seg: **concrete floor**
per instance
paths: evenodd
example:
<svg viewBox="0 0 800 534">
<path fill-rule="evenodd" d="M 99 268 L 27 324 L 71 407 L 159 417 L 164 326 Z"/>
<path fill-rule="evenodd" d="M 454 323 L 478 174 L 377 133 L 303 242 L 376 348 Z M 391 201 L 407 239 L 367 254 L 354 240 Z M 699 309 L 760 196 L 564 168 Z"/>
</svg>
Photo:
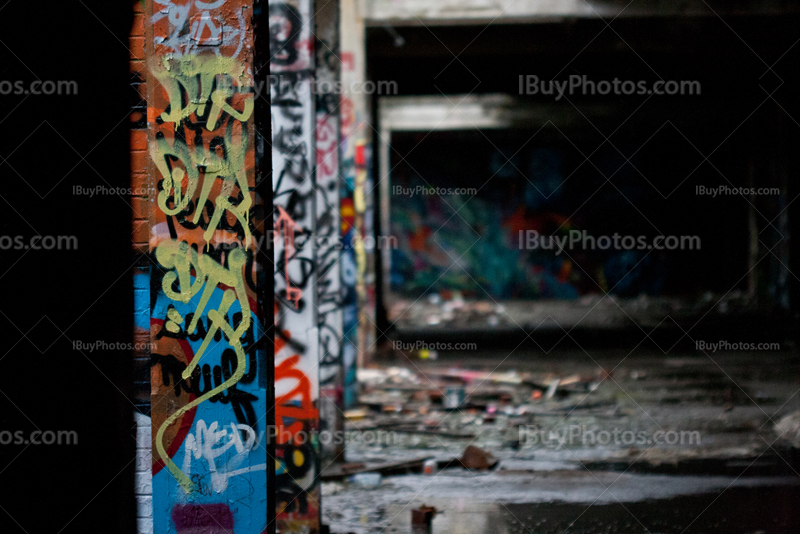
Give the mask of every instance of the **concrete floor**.
<svg viewBox="0 0 800 534">
<path fill-rule="evenodd" d="M 458 456 L 469 443 L 490 452 L 501 461 L 493 471 L 470 471 L 455 466 L 432 475 L 414 474 L 384 477 L 379 487 L 365 488 L 346 482 L 323 483 L 323 515 L 332 532 L 410 532 L 410 510 L 425 504 L 440 510 L 433 523 L 433 533 L 592 532 L 800 532 L 800 512 L 794 512 L 800 493 L 800 456 L 775 425 L 783 417 L 800 409 L 800 355 L 797 351 L 666 354 L 656 352 L 600 351 L 552 352 L 546 356 L 522 349 L 510 351 L 442 353 L 437 361 L 399 357 L 382 365 L 407 368 L 412 379 L 388 386 L 365 386 L 361 396 L 372 405 L 405 406 L 403 413 L 385 409 L 348 424 L 350 429 L 390 428 L 402 422 L 406 428 L 377 444 L 356 436 L 347 446 L 347 462 L 373 463 L 429 457 L 444 461 Z M 477 404 L 447 411 L 419 400 L 442 389 L 441 373 L 452 368 L 500 372 L 513 370 L 527 378 L 522 385 L 473 380 L 466 391 Z M 528 384 L 580 376 L 581 382 L 557 389 L 553 399 L 533 398 L 535 388 Z M 408 431 L 408 422 L 417 422 L 446 435 Z"/>
</svg>

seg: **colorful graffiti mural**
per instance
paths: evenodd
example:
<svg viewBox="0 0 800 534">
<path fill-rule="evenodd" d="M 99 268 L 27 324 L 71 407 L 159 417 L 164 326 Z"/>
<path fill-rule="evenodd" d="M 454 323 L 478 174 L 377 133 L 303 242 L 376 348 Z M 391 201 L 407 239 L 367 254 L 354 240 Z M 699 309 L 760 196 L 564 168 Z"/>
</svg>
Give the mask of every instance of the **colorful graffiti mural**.
<svg viewBox="0 0 800 534">
<path fill-rule="evenodd" d="M 372 128 L 370 124 L 368 94 L 347 89 L 357 87 L 366 79 L 365 55 L 362 47 L 365 41 L 363 20 L 359 15 L 356 0 L 340 0 L 341 34 L 341 85 L 344 89 L 340 102 L 341 122 L 340 158 L 341 162 L 340 207 L 342 220 L 341 235 L 343 247 L 341 262 L 341 273 L 344 340 L 342 354 L 344 370 L 344 405 L 351 408 L 357 403 L 357 388 L 356 369 L 359 364 L 364 364 L 366 356 L 374 350 L 375 324 L 374 254 L 364 249 L 362 238 L 373 233 L 371 205 L 373 194 L 372 180 L 369 171 L 370 140 Z"/>
<path fill-rule="evenodd" d="M 314 70 L 313 2 L 309 0 L 269 3 L 270 40 L 270 84 L 272 111 L 272 146 L 275 247 L 273 251 L 274 263 L 275 353 L 276 489 L 277 529 L 284 533 L 318 533 L 320 528 L 319 451 L 319 389 L 320 337 L 317 283 L 321 274 L 318 268 L 315 241 L 318 216 L 325 217 L 325 210 L 317 210 L 318 193 L 314 184 L 316 119 L 313 90 Z M 330 338 L 322 336 L 323 344 L 328 344 Z"/>
<path fill-rule="evenodd" d="M 340 276 L 341 280 L 343 323 L 342 370 L 344 377 L 344 405 L 348 408 L 355 406 L 357 382 L 356 373 L 358 358 L 358 326 L 359 322 L 357 285 L 358 279 L 358 268 L 356 260 L 356 243 L 360 238 L 356 225 L 356 215 L 354 202 L 355 188 L 355 174 L 354 157 L 346 150 L 354 141 L 347 137 L 352 133 L 348 128 L 349 118 L 343 115 L 341 149 L 343 161 L 342 169 L 343 179 L 340 183 L 340 201 L 342 250 Z M 348 113 L 346 106 L 342 105 L 343 113 Z"/>
<path fill-rule="evenodd" d="M 150 218 L 151 290 L 151 394 L 154 533 L 200 532 L 261 534 L 267 526 L 267 454 L 263 437 L 266 426 L 267 359 L 257 295 L 265 280 L 257 259 L 257 247 L 264 237 L 265 209 L 255 187 L 255 158 L 252 3 L 241 0 L 150 0 L 147 5 L 148 137 L 151 182 L 158 196 Z"/>
<path fill-rule="evenodd" d="M 626 189 L 621 193 L 611 186 L 603 191 L 599 173 L 593 176 L 569 160 L 569 152 L 561 147 L 503 145 L 495 138 L 496 149 L 478 133 L 434 133 L 393 170 L 390 202 L 391 234 L 398 238 L 398 248 L 391 251 L 391 291 L 414 299 L 433 292 L 451 293 L 457 291 L 469 299 L 574 299 L 587 294 L 611 291 L 619 296 L 660 295 L 665 273 L 657 254 L 641 250 L 572 250 L 559 254 L 554 250 L 528 247 L 525 232 L 568 239 L 572 230 L 587 230 L 590 235 L 611 235 L 623 227 L 642 234 L 654 231 L 651 224 L 640 225 L 628 199 L 640 206 L 653 201 L 652 193 Z M 618 169 L 598 150 L 598 167 L 610 167 L 609 175 Z M 398 138 L 392 148 L 402 153 L 405 140 Z M 622 184 L 627 171 L 623 169 L 615 178 Z M 405 141 L 414 145 L 415 134 L 410 134 Z"/>
</svg>

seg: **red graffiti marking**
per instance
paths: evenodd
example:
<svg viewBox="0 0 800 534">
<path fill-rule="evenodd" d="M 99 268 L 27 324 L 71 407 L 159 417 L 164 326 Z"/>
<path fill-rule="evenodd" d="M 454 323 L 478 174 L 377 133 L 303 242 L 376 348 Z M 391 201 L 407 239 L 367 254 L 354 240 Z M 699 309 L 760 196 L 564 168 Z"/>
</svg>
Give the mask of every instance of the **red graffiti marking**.
<svg viewBox="0 0 800 534">
<path fill-rule="evenodd" d="M 298 354 L 288 358 L 278 365 L 275 370 L 275 377 L 276 383 L 282 380 L 296 380 L 297 384 L 287 393 L 276 398 L 276 416 L 277 444 L 281 445 L 292 442 L 292 436 L 304 430 L 305 420 L 314 420 L 318 418 L 318 411 L 313 405 L 311 398 L 311 382 L 305 374 L 295 367 L 301 358 Z M 285 345 L 276 338 L 276 352 Z M 285 427 L 286 420 L 292 421 Z M 298 406 L 296 400 L 300 401 Z"/>
<path fill-rule="evenodd" d="M 341 60 L 341 64 L 342 70 L 351 71 L 355 70 L 355 63 L 354 54 L 351 52 L 341 52 L 340 56 Z"/>
<path fill-rule="evenodd" d="M 355 163 L 357 167 L 364 167 L 366 164 L 366 148 L 364 142 L 358 142 L 355 148 Z"/>
<path fill-rule="evenodd" d="M 337 136 L 334 122 L 327 116 L 317 118 L 316 142 L 317 144 L 317 166 L 318 180 L 332 179 L 336 176 L 338 159 L 337 156 Z"/>
<path fill-rule="evenodd" d="M 340 211 L 340 215 L 342 219 L 341 230 L 341 234 L 344 235 L 355 225 L 355 208 L 353 199 L 349 197 L 343 197 L 341 200 Z"/>
<path fill-rule="evenodd" d="M 427 249 L 427 240 L 431 233 L 431 229 L 427 227 L 420 226 L 414 234 L 409 237 L 409 245 L 412 250 L 416 251 L 421 252 Z"/>
<path fill-rule="evenodd" d="M 295 236 L 297 225 L 283 208 L 278 205 L 279 217 L 275 224 L 276 231 L 280 232 L 284 241 L 284 269 L 286 284 L 286 294 L 287 300 L 294 303 L 296 309 L 302 296 L 302 290 L 291 286 L 289 274 L 289 260 L 296 253 L 295 242 Z"/>
</svg>

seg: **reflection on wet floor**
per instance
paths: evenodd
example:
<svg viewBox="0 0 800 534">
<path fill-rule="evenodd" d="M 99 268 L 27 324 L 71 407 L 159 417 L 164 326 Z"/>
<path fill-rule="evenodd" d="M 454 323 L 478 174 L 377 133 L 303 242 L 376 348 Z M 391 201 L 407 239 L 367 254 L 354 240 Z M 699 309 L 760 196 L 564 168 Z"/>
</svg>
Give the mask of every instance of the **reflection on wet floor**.
<svg viewBox="0 0 800 534">
<path fill-rule="evenodd" d="M 632 503 L 586 504 L 552 503 L 477 505 L 452 513 L 445 513 L 434 520 L 434 533 L 463 534 L 518 534 L 529 533 L 542 534 L 572 532 L 604 534 L 609 532 L 626 533 L 726 533 L 784 533 L 797 532 L 800 526 L 796 505 L 800 492 L 797 487 L 759 487 L 755 488 L 730 488 L 724 494 L 714 493 Z M 397 527 L 399 532 L 408 532 L 406 525 Z"/>
</svg>

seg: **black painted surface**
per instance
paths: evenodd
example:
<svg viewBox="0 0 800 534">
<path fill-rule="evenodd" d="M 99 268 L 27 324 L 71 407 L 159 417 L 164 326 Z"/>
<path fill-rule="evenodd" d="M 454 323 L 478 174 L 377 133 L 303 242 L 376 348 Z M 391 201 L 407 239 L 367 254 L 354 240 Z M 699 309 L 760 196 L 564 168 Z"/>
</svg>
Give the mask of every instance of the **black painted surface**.
<svg viewBox="0 0 800 534">
<path fill-rule="evenodd" d="M 132 343 L 132 292 L 131 210 L 125 190 L 129 187 L 129 112 L 136 91 L 130 86 L 128 38 L 132 17 L 131 4 L 91 0 L 35 4 L 13 0 L 0 6 L 0 81 L 20 82 L 26 89 L 32 81 L 73 81 L 78 94 L 63 95 L 0 94 L 0 236 L 22 236 L 22 248 L 0 251 L 0 431 L 20 432 L 22 444 L 0 444 L 0 479 L 2 486 L 0 531 L 7 533 L 135 532 L 134 476 L 135 434 L 129 385 L 133 383 L 131 350 L 74 350 L 73 341 L 128 345 Z M 23 248 L 33 236 L 75 236 L 78 250 L 36 250 Z M 24 445 L 36 429 L 43 431 L 75 431 L 78 442 L 72 445 Z M 121 195 L 76 195 L 73 188 L 77 186 L 122 188 Z"/>
</svg>

